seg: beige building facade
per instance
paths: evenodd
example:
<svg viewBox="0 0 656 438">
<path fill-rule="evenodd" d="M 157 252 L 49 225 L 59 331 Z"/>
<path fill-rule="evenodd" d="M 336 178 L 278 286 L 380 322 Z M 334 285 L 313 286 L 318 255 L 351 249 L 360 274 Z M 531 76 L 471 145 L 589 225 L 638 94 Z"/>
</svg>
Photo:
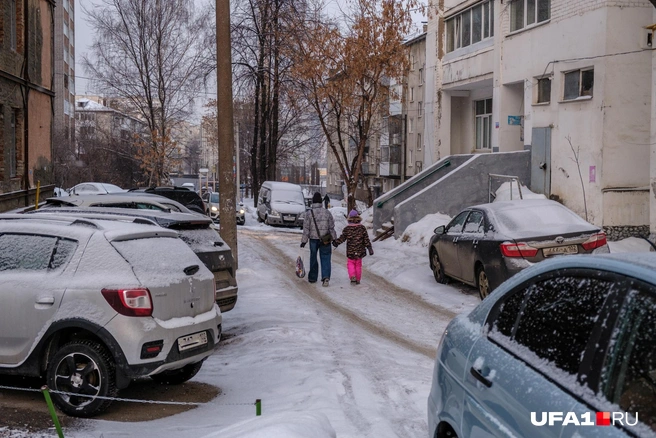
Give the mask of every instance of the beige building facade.
<svg viewBox="0 0 656 438">
<path fill-rule="evenodd" d="M 531 181 L 523 182 L 533 190 L 559 200 L 593 224 L 605 227 L 611 238 L 648 233 L 652 70 L 651 38 L 646 27 L 652 23 L 654 6 L 648 1 L 556 0 L 472 1 L 446 0 L 429 22 L 428 34 L 434 37 L 434 51 L 428 50 L 429 65 L 434 60 L 432 99 L 435 103 L 431 113 L 434 132 L 429 142 L 432 156 L 437 159 L 453 154 L 532 150 Z"/>
</svg>

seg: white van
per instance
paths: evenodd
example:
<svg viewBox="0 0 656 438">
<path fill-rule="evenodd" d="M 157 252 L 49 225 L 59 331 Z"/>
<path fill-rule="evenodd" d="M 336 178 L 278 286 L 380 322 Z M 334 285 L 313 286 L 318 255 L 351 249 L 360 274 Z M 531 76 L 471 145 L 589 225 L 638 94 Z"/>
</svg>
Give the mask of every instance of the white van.
<svg viewBox="0 0 656 438">
<path fill-rule="evenodd" d="M 262 185 L 259 193 L 258 200 L 257 211 L 258 221 L 264 222 L 268 225 L 278 225 L 302 227 L 304 214 L 306 209 L 304 197 L 302 189 L 300 185 L 283 182 L 266 181 Z"/>
</svg>

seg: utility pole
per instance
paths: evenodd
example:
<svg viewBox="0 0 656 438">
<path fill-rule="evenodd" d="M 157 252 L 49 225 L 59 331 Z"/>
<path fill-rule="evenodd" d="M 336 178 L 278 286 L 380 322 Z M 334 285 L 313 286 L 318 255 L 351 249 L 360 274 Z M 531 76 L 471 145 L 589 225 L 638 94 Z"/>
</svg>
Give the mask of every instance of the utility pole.
<svg viewBox="0 0 656 438">
<path fill-rule="evenodd" d="M 216 0 L 216 27 L 217 49 L 217 115 L 218 137 L 218 163 L 220 208 L 219 213 L 221 238 L 231 247 L 235 268 L 238 268 L 238 257 L 236 219 L 236 200 L 234 174 L 233 175 L 234 135 L 232 80 L 230 25 L 230 0 Z"/>
</svg>

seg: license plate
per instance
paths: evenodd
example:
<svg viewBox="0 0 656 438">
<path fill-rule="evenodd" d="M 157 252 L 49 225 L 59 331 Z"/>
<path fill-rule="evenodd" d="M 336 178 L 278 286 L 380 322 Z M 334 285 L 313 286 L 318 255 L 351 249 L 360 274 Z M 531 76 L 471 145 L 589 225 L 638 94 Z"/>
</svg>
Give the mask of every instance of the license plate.
<svg viewBox="0 0 656 438">
<path fill-rule="evenodd" d="M 293 216 L 283 216 L 283 219 L 286 221 L 295 221 L 295 217 Z"/>
<path fill-rule="evenodd" d="M 547 248 L 543 248 L 543 256 L 548 257 L 553 255 L 557 255 L 578 254 L 578 245 L 566 245 L 568 246 L 563 246 Z"/>
<path fill-rule="evenodd" d="M 178 349 L 180 352 L 203 345 L 207 344 L 207 334 L 204 330 L 203 332 L 201 332 L 185 336 L 178 338 Z"/>
</svg>

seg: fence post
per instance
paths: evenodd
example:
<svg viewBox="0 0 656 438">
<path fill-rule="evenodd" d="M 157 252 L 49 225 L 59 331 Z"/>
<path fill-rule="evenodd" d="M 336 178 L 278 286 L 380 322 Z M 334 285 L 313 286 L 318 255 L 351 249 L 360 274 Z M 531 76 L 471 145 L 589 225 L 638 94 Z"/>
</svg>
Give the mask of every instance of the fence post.
<svg viewBox="0 0 656 438">
<path fill-rule="evenodd" d="M 256 399 L 255 406 L 256 404 L 256 416 L 261 416 L 261 399 Z"/>
<path fill-rule="evenodd" d="M 48 388 L 45 384 L 41 389 L 43 393 L 56 429 L 58 434 L 59 438 L 64 438 L 64 435 L 62 429 L 55 411 L 55 409 L 48 390 Z"/>
</svg>

